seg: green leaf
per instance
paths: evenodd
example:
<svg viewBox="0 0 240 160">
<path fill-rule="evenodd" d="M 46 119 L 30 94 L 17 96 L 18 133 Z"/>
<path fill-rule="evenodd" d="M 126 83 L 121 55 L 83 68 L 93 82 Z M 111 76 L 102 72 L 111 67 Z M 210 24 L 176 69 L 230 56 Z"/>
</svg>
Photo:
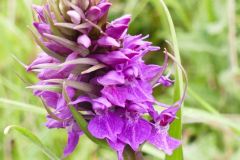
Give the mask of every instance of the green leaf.
<svg viewBox="0 0 240 160">
<path fill-rule="evenodd" d="M 177 66 L 177 64 L 180 65 L 181 65 L 181 60 L 180 55 L 177 38 L 175 29 L 172 18 L 168 9 L 164 1 L 163 0 L 159 0 L 159 4 L 163 7 L 158 7 L 158 9 L 163 9 L 165 14 L 167 18 L 168 23 L 172 39 L 174 54 L 176 62 L 176 65 L 175 79 L 176 81 L 174 87 L 174 99 L 173 97 L 174 102 L 180 100 L 183 93 L 183 77 L 181 69 Z M 175 138 L 180 139 L 182 139 L 182 113 L 181 108 L 177 114 L 178 119 L 177 119 L 172 123 L 170 127 L 169 134 Z M 172 156 L 168 156 L 167 155 L 166 160 L 182 160 L 184 159 L 183 156 L 182 146 L 179 147 L 179 148 L 175 150 Z M 156 4 L 156 1 L 155 0 L 151 0 L 154 1 Z"/>
<path fill-rule="evenodd" d="M 54 160 L 60 160 L 60 158 L 59 158 L 46 147 L 44 146 L 37 136 L 36 136 L 30 131 L 22 127 L 16 125 L 12 125 L 7 127 L 6 127 L 4 131 L 5 136 L 6 135 L 11 131 L 9 130 L 14 130 L 18 132 L 22 135 L 24 136 L 29 140 L 37 147 L 47 156 L 48 156 L 49 159 Z"/>
<path fill-rule="evenodd" d="M 123 154 L 124 160 L 138 160 L 136 156 L 135 151 L 128 145 L 127 145 L 124 150 Z"/>
<path fill-rule="evenodd" d="M 44 115 L 46 114 L 45 110 L 37 106 L 36 106 L 29 104 L 24 103 L 13 100 L 2 98 L 0 98 L 0 103 L 3 103 L 0 106 L 1 107 L 3 107 L 9 109 L 13 109 L 20 110 L 28 112 L 36 113 L 37 114 Z M 7 105 L 4 105 L 5 104 Z"/>
<path fill-rule="evenodd" d="M 171 0 L 170 0 L 166 1 L 166 2 L 170 9 L 171 7 L 173 11 L 174 10 L 175 13 L 178 13 L 175 15 L 179 17 L 177 18 L 182 21 L 182 25 L 187 29 L 190 30 L 191 28 L 191 23 L 190 19 L 189 19 L 187 14 L 184 10 L 184 8 L 181 2 L 179 1 Z"/>
</svg>

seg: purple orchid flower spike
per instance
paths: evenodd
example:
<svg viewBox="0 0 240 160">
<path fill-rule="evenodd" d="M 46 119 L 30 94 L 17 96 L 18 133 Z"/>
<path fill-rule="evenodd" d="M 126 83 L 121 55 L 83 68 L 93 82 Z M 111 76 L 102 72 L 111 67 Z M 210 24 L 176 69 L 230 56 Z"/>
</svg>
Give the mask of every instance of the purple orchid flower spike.
<svg viewBox="0 0 240 160">
<path fill-rule="evenodd" d="M 152 64 L 146 64 L 144 58 L 146 54 L 159 50 L 160 48 L 152 45 L 152 43 L 147 41 L 148 36 L 136 35 L 129 35 L 128 30 L 131 19 L 130 15 L 123 16 L 108 23 L 108 12 L 112 4 L 105 0 L 84 0 L 64 1 L 45 1 L 43 6 L 33 6 L 33 10 L 36 12 L 34 26 L 36 31 L 33 31 L 34 37 L 36 41 L 43 51 L 27 68 L 27 71 L 32 71 L 38 74 L 39 81 L 36 85 L 28 87 L 33 89 L 36 96 L 40 97 L 43 101 L 48 112 L 46 126 L 49 128 L 59 128 L 66 129 L 68 136 L 68 141 L 64 151 L 64 157 L 68 156 L 74 151 L 77 146 L 80 136 L 84 134 L 96 142 L 104 142 L 117 152 L 119 160 L 123 160 L 123 156 L 126 150 L 130 148 L 131 152 L 139 152 L 141 147 L 145 142 L 149 142 L 167 154 L 171 154 L 181 143 L 168 135 L 168 127 L 176 118 L 177 107 L 170 107 L 160 113 L 154 110 L 154 105 L 168 106 L 162 103 L 157 102 L 153 95 L 154 90 L 157 86 L 162 85 L 168 87 L 174 84 L 174 81 L 164 74 L 167 67 L 167 56 L 165 59 L 163 66 Z M 76 120 L 76 112 L 80 118 Z M 82 124 L 77 122 L 81 119 Z"/>
</svg>

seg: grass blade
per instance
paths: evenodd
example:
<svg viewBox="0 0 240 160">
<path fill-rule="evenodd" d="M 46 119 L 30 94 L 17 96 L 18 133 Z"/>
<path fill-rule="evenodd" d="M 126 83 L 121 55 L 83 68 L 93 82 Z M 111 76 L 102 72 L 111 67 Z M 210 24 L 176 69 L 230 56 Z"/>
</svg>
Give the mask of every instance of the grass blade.
<svg viewBox="0 0 240 160">
<path fill-rule="evenodd" d="M 60 160 L 60 158 L 59 158 L 46 147 L 44 146 L 37 136 L 36 136 L 30 131 L 22 127 L 16 125 L 12 125 L 7 127 L 6 127 L 4 131 L 5 136 L 6 135 L 11 131 L 9 130 L 14 130 L 18 132 L 29 140 L 42 151 L 45 155 L 49 157 L 49 159 L 54 160 Z"/>
<path fill-rule="evenodd" d="M 174 54 L 176 61 L 177 64 L 181 64 L 181 61 L 179 49 L 177 39 L 175 28 L 169 11 L 164 1 L 163 0 L 159 0 L 160 4 L 163 7 L 161 8 L 159 6 L 159 9 L 162 9 L 163 8 L 164 12 L 166 15 L 172 39 Z M 175 102 L 182 98 L 181 97 L 183 93 L 183 77 L 181 69 L 176 65 L 176 70 L 175 74 L 176 80 L 174 91 L 174 102 Z M 177 114 L 177 117 L 179 117 L 179 119 L 175 120 L 171 126 L 169 132 L 171 136 L 178 139 L 182 139 L 182 111 L 181 108 Z M 168 156 L 167 155 L 166 160 L 182 160 L 184 159 L 183 156 L 182 146 L 177 149 L 174 152 L 172 156 Z"/>
<path fill-rule="evenodd" d="M 0 98 L 0 103 L 3 103 L 0 106 L 1 107 L 5 108 L 10 109 L 22 110 L 23 111 L 35 113 L 40 115 L 44 115 L 46 114 L 45 110 L 39 107 L 33 105 L 20 102 L 8 99 L 2 98 Z M 5 104 L 7 105 L 4 105 Z"/>
</svg>

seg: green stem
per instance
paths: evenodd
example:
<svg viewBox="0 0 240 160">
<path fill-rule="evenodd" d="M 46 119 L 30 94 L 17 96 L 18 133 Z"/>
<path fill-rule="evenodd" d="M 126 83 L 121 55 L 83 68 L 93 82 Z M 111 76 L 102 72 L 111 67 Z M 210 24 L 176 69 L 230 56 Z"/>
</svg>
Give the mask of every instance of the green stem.
<svg viewBox="0 0 240 160">
<path fill-rule="evenodd" d="M 140 152 L 135 152 L 130 146 L 126 146 L 124 150 L 123 157 L 124 155 L 124 160 L 144 160 L 143 157 L 142 153 L 139 151 Z"/>
<path fill-rule="evenodd" d="M 135 152 L 130 148 L 132 147 L 127 146 L 124 151 L 123 156 L 124 156 L 124 160 L 136 160 Z"/>
<path fill-rule="evenodd" d="M 139 151 L 139 152 L 134 153 L 136 154 L 136 160 L 144 160 L 144 158 L 142 154 L 143 153 Z"/>
<path fill-rule="evenodd" d="M 181 64 L 181 61 L 179 49 L 177 39 L 176 33 L 172 18 L 168 9 L 166 5 L 163 0 L 160 0 L 160 4 L 161 4 L 166 15 L 170 29 L 170 31 L 172 39 L 174 54 L 176 61 L 177 64 Z M 181 97 L 183 93 L 183 77 L 181 69 L 176 65 L 176 70 L 175 74 L 176 80 L 174 91 L 174 102 L 175 102 L 182 98 Z M 175 138 L 180 139 L 182 139 L 182 111 L 181 108 L 177 114 L 178 119 L 175 120 L 171 126 L 169 132 L 169 134 Z M 168 156 L 167 155 L 166 160 L 183 160 L 183 153 L 182 146 L 177 149 L 174 152 L 172 156 Z"/>
</svg>

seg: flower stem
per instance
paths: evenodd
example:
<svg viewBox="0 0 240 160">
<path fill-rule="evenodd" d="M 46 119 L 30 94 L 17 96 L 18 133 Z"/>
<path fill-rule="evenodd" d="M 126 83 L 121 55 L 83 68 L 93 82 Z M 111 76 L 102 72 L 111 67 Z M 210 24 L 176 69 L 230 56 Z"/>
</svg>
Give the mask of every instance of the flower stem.
<svg viewBox="0 0 240 160">
<path fill-rule="evenodd" d="M 143 157 L 142 153 L 140 152 L 136 152 L 129 146 L 127 146 L 124 151 L 123 156 L 124 154 L 124 160 L 144 160 Z"/>
<path fill-rule="evenodd" d="M 134 153 L 136 154 L 136 160 L 144 160 L 144 158 L 142 154 L 143 153 L 139 151 L 139 152 Z"/>
</svg>

